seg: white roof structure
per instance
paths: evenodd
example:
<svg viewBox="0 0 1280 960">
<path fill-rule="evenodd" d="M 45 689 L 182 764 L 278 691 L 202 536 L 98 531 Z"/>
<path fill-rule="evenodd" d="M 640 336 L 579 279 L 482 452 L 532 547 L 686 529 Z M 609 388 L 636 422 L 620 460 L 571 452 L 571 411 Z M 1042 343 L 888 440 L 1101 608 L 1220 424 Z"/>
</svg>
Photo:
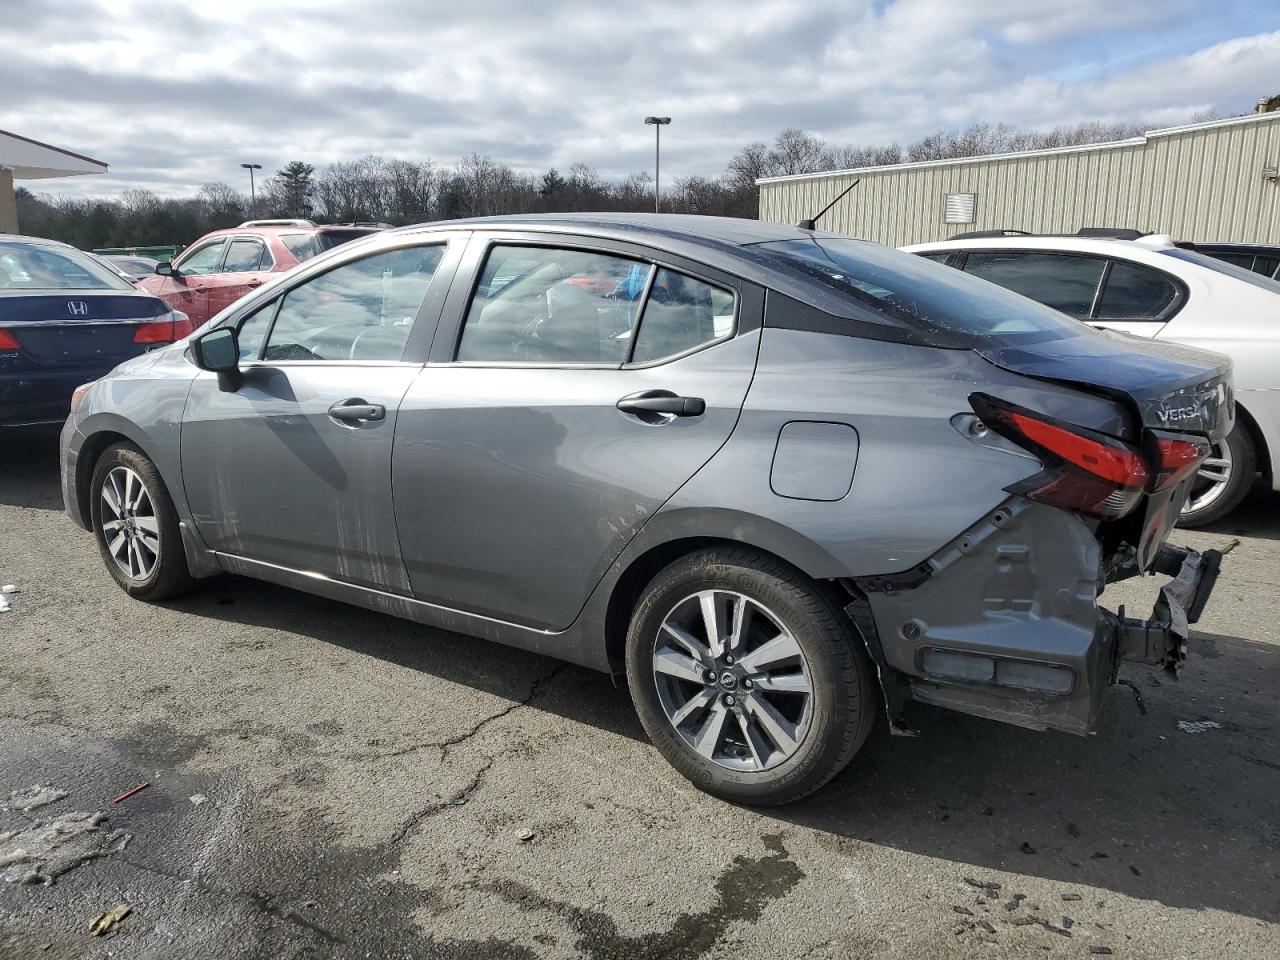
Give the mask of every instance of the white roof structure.
<svg viewBox="0 0 1280 960">
<path fill-rule="evenodd" d="M 14 180 L 44 179 L 89 174 L 104 174 L 109 170 L 106 163 L 41 142 L 0 129 L 0 168 L 10 172 Z"/>
</svg>

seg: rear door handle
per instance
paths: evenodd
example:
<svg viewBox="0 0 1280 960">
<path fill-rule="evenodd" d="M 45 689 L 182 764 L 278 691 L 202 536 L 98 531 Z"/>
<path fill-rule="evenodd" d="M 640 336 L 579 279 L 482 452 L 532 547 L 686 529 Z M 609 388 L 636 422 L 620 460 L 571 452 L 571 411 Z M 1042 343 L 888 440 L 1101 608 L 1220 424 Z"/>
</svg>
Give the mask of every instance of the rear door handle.
<svg viewBox="0 0 1280 960">
<path fill-rule="evenodd" d="M 371 404 L 359 398 L 352 398 L 335 403 L 328 410 L 328 414 L 332 419 L 344 423 L 354 423 L 378 421 L 384 420 L 386 415 L 385 405 L 377 404 Z"/>
<path fill-rule="evenodd" d="M 662 415 L 680 417 L 694 417 L 704 415 L 706 408 L 705 400 L 697 397 L 683 397 L 666 390 L 653 390 L 630 395 L 619 400 L 616 405 L 620 411 L 638 416 L 642 419 L 651 420 Z"/>
</svg>

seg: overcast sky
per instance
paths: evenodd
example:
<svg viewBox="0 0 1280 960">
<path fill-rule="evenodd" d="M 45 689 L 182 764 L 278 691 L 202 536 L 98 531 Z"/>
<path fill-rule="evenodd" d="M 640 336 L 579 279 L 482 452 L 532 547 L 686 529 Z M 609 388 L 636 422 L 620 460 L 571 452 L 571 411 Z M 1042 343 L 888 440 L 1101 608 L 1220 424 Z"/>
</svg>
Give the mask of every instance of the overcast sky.
<svg viewBox="0 0 1280 960">
<path fill-rule="evenodd" d="M 1280 93 L 1280 5 L 1273 0 L 680 0 L 669 1 L 437 0 L 206 0 L 0 0 L 0 127 L 109 162 L 110 175 L 27 183 L 31 189 L 113 194 L 133 186 L 179 195 L 216 179 L 244 188 L 241 161 L 259 162 L 267 174 L 293 158 L 321 165 L 372 153 L 448 163 L 473 150 L 530 171 L 585 161 L 609 177 L 652 168 L 652 131 L 641 119 L 654 112 L 674 117 L 663 137 L 663 175 L 718 174 L 741 145 L 795 125 L 842 144 L 905 143 L 934 130 L 986 122 L 1038 128 L 1089 120 L 1177 124 L 1202 111 L 1242 112 L 1264 95 Z"/>
</svg>

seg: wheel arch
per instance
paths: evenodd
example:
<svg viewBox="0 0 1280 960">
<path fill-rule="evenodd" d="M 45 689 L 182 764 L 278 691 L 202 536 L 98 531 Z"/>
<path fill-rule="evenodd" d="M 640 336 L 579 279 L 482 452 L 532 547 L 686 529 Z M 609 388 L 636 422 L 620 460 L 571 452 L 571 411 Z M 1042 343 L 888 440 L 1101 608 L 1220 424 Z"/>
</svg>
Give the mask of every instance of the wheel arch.
<svg viewBox="0 0 1280 960">
<path fill-rule="evenodd" d="M 1264 434 L 1255 416 L 1242 404 L 1237 399 L 1236 406 L 1236 416 L 1245 426 L 1255 450 L 1257 469 L 1262 473 L 1268 484 L 1272 484 L 1275 478 L 1272 454 Z"/>
<path fill-rule="evenodd" d="M 104 451 L 114 444 L 122 442 L 127 443 L 145 451 L 135 438 L 112 427 L 105 427 L 87 435 L 79 448 L 75 468 L 76 511 L 82 525 L 87 529 L 91 526 L 90 512 L 91 492 L 91 483 L 94 470 Z"/>
<path fill-rule="evenodd" d="M 726 530 L 720 522 L 707 523 L 702 532 L 671 532 L 666 538 L 655 537 L 650 530 L 644 544 L 634 546 L 614 566 L 616 574 L 610 581 L 603 619 L 605 650 L 610 672 L 620 672 L 625 656 L 625 640 L 631 617 L 645 588 L 662 569 L 681 558 L 697 551 L 720 545 L 737 548 L 749 548 L 792 567 L 823 589 L 840 590 L 837 581 L 843 574 L 835 568 L 835 560 L 818 546 L 790 529 L 755 518 L 749 518 L 755 526 L 765 523 L 756 533 L 765 532 L 764 536 L 746 536 L 740 524 L 737 530 Z"/>
</svg>

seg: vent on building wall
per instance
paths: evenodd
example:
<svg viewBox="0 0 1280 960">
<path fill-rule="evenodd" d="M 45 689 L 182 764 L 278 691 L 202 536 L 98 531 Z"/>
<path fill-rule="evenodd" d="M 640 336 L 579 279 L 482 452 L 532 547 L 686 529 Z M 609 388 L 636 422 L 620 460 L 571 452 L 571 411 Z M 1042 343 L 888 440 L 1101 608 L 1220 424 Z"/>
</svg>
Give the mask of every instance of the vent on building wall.
<svg viewBox="0 0 1280 960">
<path fill-rule="evenodd" d="M 945 208 L 945 223 L 952 224 L 968 224 L 974 222 L 975 204 L 976 195 L 972 193 L 952 193 L 946 195 Z"/>
</svg>

